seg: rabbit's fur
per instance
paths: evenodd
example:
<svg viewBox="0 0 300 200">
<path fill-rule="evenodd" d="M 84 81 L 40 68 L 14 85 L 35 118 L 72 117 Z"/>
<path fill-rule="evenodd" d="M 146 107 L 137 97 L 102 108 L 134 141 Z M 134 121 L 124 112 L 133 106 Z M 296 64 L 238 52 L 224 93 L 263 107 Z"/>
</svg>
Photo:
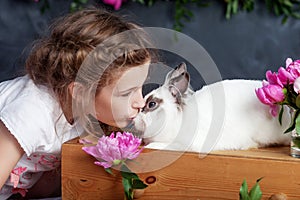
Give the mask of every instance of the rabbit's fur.
<svg viewBox="0 0 300 200">
<path fill-rule="evenodd" d="M 288 128 L 290 121 L 290 113 L 285 110 L 281 126 L 277 117 L 271 116 L 268 106 L 261 103 L 256 96 L 255 89 L 261 86 L 261 81 L 247 80 L 226 80 L 205 86 L 194 93 L 189 86 L 189 75 L 186 69 L 186 65 L 183 63 L 176 68 L 168 73 L 162 86 L 154 90 L 145 96 L 146 105 L 134 120 L 134 125 L 136 129 L 142 131 L 144 140 L 149 148 L 162 148 L 176 150 L 181 150 L 206 153 L 212 150 L 233 150 L 254 148 L 275 145 L 288 145 L 290 141 L 290 135 L 282 133 Z"/>
</svg>

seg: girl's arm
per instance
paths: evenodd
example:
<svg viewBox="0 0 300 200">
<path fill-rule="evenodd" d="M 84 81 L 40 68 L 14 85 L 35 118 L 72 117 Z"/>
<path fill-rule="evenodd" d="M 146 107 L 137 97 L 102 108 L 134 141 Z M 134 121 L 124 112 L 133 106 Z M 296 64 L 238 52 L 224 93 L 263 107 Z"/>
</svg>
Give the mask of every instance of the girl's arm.
<svg viewBox="0 0 300 200">
<path fill-rule="evenodd" d="M 11 172 L 16 165 L 17 163 L 24 153 L 23 149 L 21 147 L 15 138 L 6 127 L 0 119 L 0 170 L 0 190 L 4 184 L 9 176 Z"/>
</svg>

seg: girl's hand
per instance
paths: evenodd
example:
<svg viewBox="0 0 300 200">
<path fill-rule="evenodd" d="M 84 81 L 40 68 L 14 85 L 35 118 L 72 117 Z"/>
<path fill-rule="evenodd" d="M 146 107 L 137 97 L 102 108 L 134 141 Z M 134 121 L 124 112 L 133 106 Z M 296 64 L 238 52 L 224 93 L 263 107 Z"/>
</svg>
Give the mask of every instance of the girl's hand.
<svg viewBox="0 0 300 200">
<path fill-rule="evenodd" d="M 16 165 L 17 163 L 24 153 L 24 152 L 20 145 L 15 138 L 6 127 L 0 119 L 0 164 L 1 168 L 0 173 L 0 190 L 8 178 L 11 172 Z"/>
</svg>

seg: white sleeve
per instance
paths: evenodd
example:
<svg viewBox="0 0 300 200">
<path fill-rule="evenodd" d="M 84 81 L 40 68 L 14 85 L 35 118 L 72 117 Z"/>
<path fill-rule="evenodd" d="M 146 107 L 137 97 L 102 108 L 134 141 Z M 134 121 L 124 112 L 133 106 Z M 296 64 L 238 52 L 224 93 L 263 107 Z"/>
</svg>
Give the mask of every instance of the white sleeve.
<svg viewBox="0 0 300 200">
<path fill-rule="evenodd" d="M 50 121 L 49 113 L 46 109 L 43 102 L 38 98 L 34 98 L 28 96 L 24 98 L 19 98 L 15 100 L 4 106 L 0 113 L 0 119 L 5 125 L 11 133 L 17 140 L 25 152 L 28 157 L 39 148 L 41 144 L 41 141 L 45 141 L 45 139 L 51 130 L 47 129 L 54 123 Z"/>
</svg>

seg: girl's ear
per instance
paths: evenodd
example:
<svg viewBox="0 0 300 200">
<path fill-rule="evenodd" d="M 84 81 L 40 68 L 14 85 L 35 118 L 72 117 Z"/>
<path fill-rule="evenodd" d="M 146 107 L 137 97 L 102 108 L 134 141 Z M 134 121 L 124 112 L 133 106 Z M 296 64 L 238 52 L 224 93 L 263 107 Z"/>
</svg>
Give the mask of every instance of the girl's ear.
<svg viewBox="0 0 300 200">
<path fill-rule="evenodd" d="M 68 92 L 68 95 L 72 97 L 73 98 L 74 98 L 73 94 L 74 86 L 75 82 L 71 82 L 68 86 L 67 88 Z"/>
<path fill-rule="evenodd" d="M 87 96 L 85 88 L 81 83 L 75 82 L 71 82 L 68 86 L 68 94 L 71 99 L 72 103 L 72 111 L 74 116 L 81 115 L 82 115 L 83 111 L 82 109 L 87 109 L 87 106 L 85 106 L 89 104 L 85 101 L 83 101 L 87 99 L 88 98 L 84 98 Z M 85 108 L 82 107 L 84 106 Z"/>
<path fill-rule="evenodd" d="M 82 98 L 84 94 L 84 87 L 81 83 L 75 82 L 71 82 L 68 86 L 68 92 L 70 96 L 71 96 L 73 100 L 80 101 Z"/>
</svg>

